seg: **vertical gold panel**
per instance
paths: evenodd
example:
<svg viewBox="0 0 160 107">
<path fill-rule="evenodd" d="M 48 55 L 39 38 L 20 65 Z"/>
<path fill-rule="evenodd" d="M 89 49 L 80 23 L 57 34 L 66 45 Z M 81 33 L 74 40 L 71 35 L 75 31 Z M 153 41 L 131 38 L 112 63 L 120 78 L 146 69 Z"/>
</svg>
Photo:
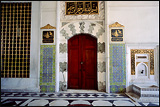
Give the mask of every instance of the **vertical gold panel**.
<svg viewBox="0 0 160 107">
<path fill-rule="evenodd" d="M 4 78 L 28 78 L 29 76 L 30 51 L 30 47 L 28 49 L 28 46 L 30 46 L 30 35 L 31 19 L 31 3 L 1 3 L 2 16 L 1 21 L 1 64 L 1 77 Z"/>
<path fill-rule="evenodd" d="M 25 68 L 24 70 L 24 62 L 25 64 L 24 60 L 25 56 L 24 58 L 25 49 L 24 51 L 25 43 L 25 15 L 24 15 L 23 26 L 23 57 L 22 70 L 23 71 L 25 72 L 22 72 L 22 76 L 25 77 L 27 76 L 25 74 L 26 70 Z M 24 6 L 24 10 L 25 8 L 25 4 Z M 22 13 L 25 14 L 25 10 L 24 11 L 24 13 Z"/>
<path fill-rule="evenodd" d="M 3 64 L 2 60 L 3 56 L 3 52 L 2 54 L 4 46 L 2 45 L 4 44 L 3 41 L 4 34 L 3 36 L 3 31 L 4 27 L 3 29 L 4 23 L 4 14 L 2 11 L 1 16 L 2 15 L 1 19 L 2 17 L 1 22 L 2 26 L 1 31 L 1 71 L 3 75 L 4 75 L 4 71 L 3 73 L 2 70 L 5 68 L 2 68 Z M 1 8 L 1 9 L 3 12 L 4 8 L 3 5 Z"/>
<path fill-rule="evenodd" d="M 9 74 L 8 72 L 8 78 L 10 74 L 11 76 L 12 79 L 12 71 L 11 70 L 12 66 L 10 65 L 12 65 L 11 58 L 11 42 L 12 44 L 11 33 L 12 33 L 11 30 L 11 4 L 9 4 L 9 50 L 8 48 L 9 52 L 8 64 L 9 62 L 8 70 Z"/>
<path fill-rule="evenodd" d="M 5 28 L 6 26 L 5 31 L 5 64 L 4 62 L 5 66 L 4 64 L 5 68 L 4 72 L 6 72 L 5 77 L 7 77 L 7 75 L 8 75 L 6 71 L 7 71 L 7 55 L 6 57 L 7 53 L 7 24 L 8 20 L 7 22 L 7 17 L 6 18 L 6 24 Z M 7 16 L 7 10 L 6 11 L 6 16 Z M 7 5 L 6 4 L 6 9 L 7 9 Z"/>
</svg>

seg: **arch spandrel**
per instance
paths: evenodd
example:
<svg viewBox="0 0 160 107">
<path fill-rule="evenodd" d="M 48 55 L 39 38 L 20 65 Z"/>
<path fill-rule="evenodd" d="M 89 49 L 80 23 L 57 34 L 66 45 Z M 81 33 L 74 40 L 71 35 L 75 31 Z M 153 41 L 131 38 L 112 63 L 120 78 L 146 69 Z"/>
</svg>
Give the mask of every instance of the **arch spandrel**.
<svg viewBox="0 0 160 107">
<path fill-rule="evenodd" d="M 105 33 L 104 28 L 102 25 L 101 25 L 95 22 L 85 21 L 79 21 L 77 22 L 72 22 L 67 24 L 60 29 L 60 36 L 62 36 L 66 39 L 68 40 L 68 39 L 77 34 L 82 33 L 87 33 L 96 37 L 97 38 L 98 38 L 103 35 L 104 31 Z"/>
</svg>

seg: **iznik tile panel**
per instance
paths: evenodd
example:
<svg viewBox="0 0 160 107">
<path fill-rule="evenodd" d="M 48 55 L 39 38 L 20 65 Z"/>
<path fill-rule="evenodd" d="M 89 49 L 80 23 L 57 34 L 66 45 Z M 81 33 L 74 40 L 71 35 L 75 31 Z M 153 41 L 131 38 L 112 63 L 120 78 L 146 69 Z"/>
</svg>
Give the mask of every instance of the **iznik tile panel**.
<svg viewBox="0 0 160 107">
<path fill-rule="evenodd" d="M 110 91 L 111 93 L 124 92 L 126 87 L 126 63 L 125 48 L 125 44 L 110 44 Z"/>
<path fill-rule="evenodd" d="M 40 54 L 40 91 L 43 92 L 55 92 L 55 57 L 56 53 L 55 50 L 56 52 L 55 47 L 56 49 L 55 45 L 41 45 L 40 50 L 41 51 Z"/>
</svg>

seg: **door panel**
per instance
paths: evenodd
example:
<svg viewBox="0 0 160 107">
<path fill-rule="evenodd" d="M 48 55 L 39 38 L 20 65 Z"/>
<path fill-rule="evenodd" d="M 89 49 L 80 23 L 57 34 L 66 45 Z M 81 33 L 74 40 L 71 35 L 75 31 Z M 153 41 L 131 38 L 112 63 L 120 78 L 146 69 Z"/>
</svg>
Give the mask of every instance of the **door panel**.
<svg viewBox="0 0 160 107">
<path fill-rule="evenodd" d="M 69 80 L 68 84 L 68 88 L 75 89 L 79 89 L 81 86 L 80 87 L 81 83 L 80 84 L 81 80 L 81 73 L 79 71 L 81 68 L 79 63 L 80 61 L 79 57 L 81 54 L 79 52 L 79 39 L 80 38 L 76 37 L 71 39 L 70 40 L 68 44 L 68 59 L 72 59 L 67 61 L 69 62 L 67 63 L 71 66 L 68 66 L 68 82 Z"/>
<path fill-rule="evenodd" d="M 97 39 L 89 35 L 85 34 L 80 34 L 75 36 L 70 39 L 69 38 L 68 45 L 68 88 L 73 89 L 97 89 Z"/>
</svg>

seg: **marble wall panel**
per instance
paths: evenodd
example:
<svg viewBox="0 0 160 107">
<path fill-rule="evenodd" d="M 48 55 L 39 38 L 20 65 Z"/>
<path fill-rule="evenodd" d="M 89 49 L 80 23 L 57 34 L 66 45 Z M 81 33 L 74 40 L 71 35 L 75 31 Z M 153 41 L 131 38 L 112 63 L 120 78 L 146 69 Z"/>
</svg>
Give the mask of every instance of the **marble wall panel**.
<svg viewBox="0 0 160 107">
<path fill-rule="evenodd" d="M 71 32 L 72 32 L 72 34 L 73 36 L 76 32 L 75 25 L 74 24 L 71 24 L 67 26 L 69 27 Z"/>
<path fill-rule="evenodd" d="M 125 44 L 110 44 L 109 48 L 110 46 L 110 91 L 111 93 L 124 92 L 126 87 L 126 63 L 125 48 Z"/>
<path fill-rule="evenodd" d="M 101 27 L 98 29 L 98 32 L 96 32 L 96 35 L 98 39 L 100 35 L 101 37 L 104 32 L 105 32 L 104 28 Z"/>
<path fill-rule="evenodd" d="M 79 25 L 80 31 L 80 33 L 84 33 L 85 25 L 84 27 L 85 23 L 86 22 L 79 22 L 80 27 Z"/>
<path fill-rule="evenodd" d="M 55 92 L 55 54 L 56 56 L 55 52 L 56 54 L 55 49 L 55 45 L 41 45 L 40 50 L 40 91 L 43 92 Z"/>
<path fill-rule="evenodd" d="M 88 33 L 92 34 L 92 33 L 94 29 L 94 26 L 97 24 L 91 23 L 90 23 L 88 31 Z"/>
<path fill-rule="evenodd" d="M 62 22 L 61 28 L 62 27 L 70 22 Z"/>
<path fill-rule="evenodd" d="M 65 37 L 65 39 L 69 39 L 69 35 L 65 29 L 63 28 L 60 32 L 61 35 Z"/>
<path fill-rule="evenodd" d="M 67 44 L 65 43 L 60 43 L 59 46 L 59 53 L 66 53 L 67 51 Z"/>
<path fill-rule="evenodd" d="M 105 51 L 105 43 L 104 42 L 102 43 L 99 42 L 98 45 L 98 52 L 104 53 Z"/>
<path fill-rule="evenodd" d="M 99 62 L 98 65 L 98 72 L 102 72 L 100 73 L 105 72 L 106 72 L 106 67 L 105 62 Z"/>
<path fill-rule="evenodd" d="M 59 64 L 60 68 L 60 72 L 66 72 L 67 70 L 67 62 L 60 62 Z"/>
<path fill-rule="evenodd" d="M 105 83 L 107 82 L 103 81 L 104 82 L 99 81 L 98 84 L 99 91 L 105 92 L 106 90 L 106 84 Z"/>
</svg>

